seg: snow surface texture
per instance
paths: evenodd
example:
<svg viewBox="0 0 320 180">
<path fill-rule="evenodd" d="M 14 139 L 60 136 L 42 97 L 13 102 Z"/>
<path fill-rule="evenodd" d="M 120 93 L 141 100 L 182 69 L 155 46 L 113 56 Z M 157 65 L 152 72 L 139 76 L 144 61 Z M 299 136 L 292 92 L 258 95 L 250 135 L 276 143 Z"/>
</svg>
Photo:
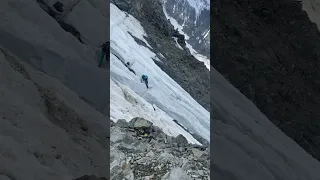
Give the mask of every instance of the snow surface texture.
<svg viewBox="0 0 320 180">
<path fill-rule="evenodd" d="M 109 7 L 109 3 L 103 0 L 80 1 L 71 11 L 65 17 L 88 41 L 86 45 L 82 44 L 71 34 L 67 32 L 33 0 L 0 0 L 0 45 L 16 56 L 16 60 L 10 61 L 0 52 L 0 179 L 19 180 L 69 180 L 87 174 L 108 177 L 109 155 L 108 139 L 109 133 L 109 119 L 107 109 L 109 113 L 109 95 L 108 70 L 97 67 L 99 45 L 108 38 L 106 33 L 109 29 L 107 24 L 108 18 L 104 17 L 102 13 L 95 13 L 105 11 L 105 7 Z M 87 132 L 81 131 L 79 120 L 85 125 Z M 88 31 L 88 23 L 99 28 L 92 28 Z M 39 85 L 47 91 L 39 91 Z M 21 67 L 18 62 L 22 63 L 25 68 Z M 69 7 L 66 1 L 64 6 Z M 50 103 L 51 109 L 47 108 Z M 52 114 L 48 114 L 51 110 Z"/>
<path fill-rule="evenodd" d="M 105 140 L 105 136 L 109 136 L 107 118 L 79 98 L 77 94 L 72 91 L 56 79 L 51 77 L 44 73 L 35 70 L 31 67 L 23 63 L 11 55 L 7 57 L 2 51 L 2 47 L 0 46 L 0 118 L 0 179 L 3 180 L 70 180 L 76 177 L 86 174 L 94 174 L 107 177 L 108 159 L 108 147 Z M 55 121 L 56 115 L 48 116 L 43 97 L 40 92 L 39 87 L 47 90 L 51 95 L 46 97 L 46 102 L 52 105 L 61 120 Z M 74 123 L 74 119 L 81 119 L 91 133 L 89 134 L 84 134 L 77 130 L 77 126 L 80 122 Z M 67 125 L 68 123 L 73 125 L 72 127 Z M 60 105 L 65 103 L 65 107 Z M 67 126 L 68 130 L 64 130 Z"/>
<path fill-rule="evenodd" d="M 216 118 L 212 121 L 213 131 L 211 138 L 211 143 L 215 144 L 211 150 L 211 155 L 213 158 L 210 164 L 212 176 L 220 180 L 232 179 L 243 180 L 320 180 L 320 175 L 319 171 L 320 167 L 320 163 L 310 155 L 304 151 L 301 147 L 288 137 L 264 116 L 253 103 L 249 100 L 234 87 L 220 74 L 211 66 L 211 91 L 213 95 L 211 98 L 211 110 Z"/>
<path fill-rule="evenodd" d="M 190 51 L 191 54 L 198 60 L 204 63 L 206 67 L 210 70 L 210 59 L 209 59 L 205 56 L 198 53 L 187 41 L 190 37 L 183 31 L 183 25 L 181 25 L 173 18 L 169 16 L 165 9 L 164 4 L 163 7 L 163 11 L 167 19 L 169 19 L 171 23 L 174 27 L 176 29 L 178 29 L 179 33 L 185 36 L 186 42 L 185 40 L 186 46 Z M 210 32 L 208 31 L 205 36 L 205 37 L 209 35 Z"/>
<path fill-rule="evenodd" d="M 145 42 L 149 46 L 142 36 L 147 36 L 138 20 L 130 15 L 126 16 L 126 14 L 114 5 L 110 3 L 110 27 L 111 31 L 110 38 L 110 46 L 111 51 L 110 58 L 111 97 L 110 108 L 110 115 L 112 120 L 125 119 L 128 121 L 137 116 L 142 117 L 153 122 L 157 126 L 163 129 L 164 132 L 174 136 L 181 134 L 187 138 L 190 143 L 198 143 L 191 135 L 173 122 L 173 118 L 177 120 L 192 131 L 198 134 L 210 142 L 210 113 L 199 104 L 179 85 L 157 66 L 151 58 L 156 58 L 156 55 L 146 47 L 138 45 L 129 33 Z M 147 74 L 149 78 L 149 84 L 151 89 L 147 90 L 145 85 L 139 81 L 142 74 Z M 138 74 L 135 75 L 125 67 L 121 61 L 130 62 L 135 62 L 131 68 Z"/>
</svg>

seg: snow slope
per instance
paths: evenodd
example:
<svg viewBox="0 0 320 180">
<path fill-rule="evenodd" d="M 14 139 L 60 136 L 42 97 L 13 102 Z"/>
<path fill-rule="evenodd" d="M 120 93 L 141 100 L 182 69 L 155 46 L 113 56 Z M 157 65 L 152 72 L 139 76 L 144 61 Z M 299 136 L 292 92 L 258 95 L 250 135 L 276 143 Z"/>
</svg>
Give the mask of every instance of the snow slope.
<svg viewBox="0 0 320 180">
<path fill-rule="evenodd" d="M 135 117 L 142 117 L 149 120 L 162 129 L 164 133 L 175 137 L 182 134 L 188 139 L 190 143 L 197 144 L 201 144 L 196 140 L 189 134 L 183 130 L 180 126 L 175 123 L 171 117 L 156 106 L 149 103 L 141 97 L 128 87 L 113 80 L 111 80 L 110 85 L 110 105 L 111 103 L 110 110 L 110 117 L 115 123 L 118 119 L 122 118 L 127 120 L 131 120 Z"/>
<path fill-rule="evenodd" d="M 318 29 L 320 29 L 320 17 L 319 19 L 320 11 L 320 1 L 318 0 L 302 0 L 303 10 L 306 11 L 311 21 L 317 24 Z"/>
<path fill-rule="evenodd" d="M 164 5 L 163 7 L 163 11 L 167 19 L 169 19 L 171 23 L 174 27 L 176 29 L 178 29 L 179 33 L 185 36 L 186 42 L 185 40 L 186 46 L 190 51 L 191 54 L 198 60 L 204 63 L 206 67 L 210 70 L 210 59 L 209 59 L 205 56 L 198 53 L 187 41 L 190 37 L 183 31 L 183 25 L 180 25 L 174 18 L 170 17 L 166 11 Z M 208 31 L 205 36 L 209 35 L 209 31 Z"/>
<path fill-rule="evenodd" d="M 157 59 L 155 54 L 150 50 L 151 48 L 143 38 L 146 34 L 138 21 L 130 15 L 126 16 L 126 14 L 114 5 L 110 3 L 110 65 L 111 93 L 110 114 L 112 120 L 123 119 L 130 120 L 135 116 L 141 116 L 153 122 L 167 133 L 173 135 L 183 134 L 191 143 L 196 143 L 195 139 L 187 132 L 178 126 L 174 124 L 173 119 L 175 119 L 192 131 L 198 134 L 210 142 L 210 113 L 199 104 L 179 85 L 157 66 L 151 58 Z M 152 88 L 147 91 L 145 85 L 139 81 L 142 74 L 147 74 L 149 78 L 149 83 Z M 135 75 L 124 66 L 121 60 L 127 62 L 135 62 L 132 67 L 137 75 Z M 144 41 L 149 48 L 137 44 L 129 32 L 134 36 Z M 130 101 L 125 93 L 127 93 L 131 96 Z M 151 106 L 156 105 L 154 110 Z"/>
<path fill-rule="evenodd" d="M 234 87 L 220 74 L 211 66 L 211 95 L 211 113 L 214 114 L 211 125 L 213 129 L 211 140 L 212 145 L 211 154 L 212 160 L 210 164 L 212 177 L 216 177 L 216 179 L 223 180 L 237 179 L 238 180 L 320 180 L 320 163 L 310 155 L 304 151 L 301 147 L 288 137 L 277 127 L 261 113 L 257 107 Z"/>
</svg>

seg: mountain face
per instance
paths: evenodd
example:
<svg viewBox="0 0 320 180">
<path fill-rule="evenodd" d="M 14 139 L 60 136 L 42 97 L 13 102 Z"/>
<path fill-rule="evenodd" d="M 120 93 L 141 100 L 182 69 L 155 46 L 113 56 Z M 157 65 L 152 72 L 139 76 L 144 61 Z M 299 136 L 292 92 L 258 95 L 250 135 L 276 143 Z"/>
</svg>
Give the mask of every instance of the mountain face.
<svg viewBox="0 0 320 180">
<path fill-rule="evenodd" d="M 143 104 L 155 104 L 169 116 L 188 128 L 189 130 L 202 136 L 209 140 L 209 117 L 210 99 L 208 86 L 209 82 L 209 72 L 203 64 L 190 54 L 187 50 L 178 48 L 176 42 L 173 37 L 176 35 L 172 26 L 167 20 L 162 10 L 162 4 L 157 1 L 147 0 L 149 1 L 132 0 L 130 1 L 112 1 L 111 16 L 111 28 L 115 33 L 111 32 L 111 47 L 110 62 L 111 78 L 129 87 L 146 100 Z M 141 89 L 141 84 L 139 79 L 142 73 L 149 75 L 149 83 L 152 88 L 145 93 L 141 94 L 146 89 Z M 119 72 L 115 69 L 128 69 L 121 64 L 134 61 L 135 63 L 132 67 L 136 74 L 124 70 Z M 115 115 L 114 121 L 121 118 L 129 119 L 134 117 L 122 117 Z M 151 114 L 159 114 L 158 110 L 155 111 L 151 110 Z M 160 116 L 156 115 L 154 118 L 144 117 L 146 119 L 154 119 Z M 199 122 L 199 126 L 195 126 L 196 121 Z M 133 51 L 125 51 L 122 49 L 129 49 Z M 129 32 L 128 36 L 123 36 Z M 145 32 L 140 34 L 136 32 Z"/>
<path fill-rule="evenodd" d="M 192 96 L 203 97 L 204 105 L 211 97 L 211 125 L 213 129 L 211 140 L 213 145 L 211 149 L 187 145 L 183 138 L 172 138 L 157 130 L 149 143 L 145 137 L 135 136 L 138 129 L 124 128 L 126 124 L 120 121 L 115 124 L 109 122 L 110 87 L 109 78 L 110 72 L 108 67 L 101 68 L 97 67 L 99 56 L 99 45 L 107 40 L 106 33 L 109 29 L 107 16 L 109 3 L 104 0 L 72 1 L 64 1 L 63 16 L 54 11 L 53 0 L 42 1 L 26 0 L 1 0 L 0 6 L 0 98 L 0 179 L 11 180 L 75 180 L 100 179 L 110 179 L 109 157 L 120 160 L 124 164 L 112 164 L 123 170 L 119 176 L 137 174 L 145 179 L 157 179 L 154 172 L 168 179 L 187 179 L 188 175 L 195 179 L 204 179 L 208 171 L 208 152 L 211 156 L 210 173 L 217 180 L 320 180 L 320 164 L 270 122 L 252 103 L 230 84 L 213 68 L 210 79 L 212 96 L 209 96 L 208 79 L 209 72 L 193 57 L 188 56 L 184 51 L 176 47 L 165 18 L 161 15 L 162 5 L 156 4 L 154 0 L 138 0 L 126 6 L 129 1 L 119 1 L 118 5 L 135 15 L 140 21 L 147 33 L 147 39 L 155 53 L 164 52 L 160 63 Z M 232 41 L 215 41 L 223 48 L 215 47 L 215 62 L 224 57 L 229 63 L 236 39 L 231 25 L 230 12 L 239 18 L 246 15 L 248 4 L 239 5 L 240 1 L 224 1 L 213 6 L 225 11 L 215 15 L 223 28 L 229 28 L 225 35 Z M 310 36 L 303 45 L 294 47 L 311 49 L 308 44 L 315 45 L 317 31 L 307 22 L 306 15 L 294 8 L 296 4 L 290 4 L 286 10 L 291 12 L 297 28 L 308 32 L 300 35 Z M 126 96 L 125 101 L 135 104 L 137 99 L 122 91 L 113 90 Z M 151 109 L 157 117 L 160 108 L 141 106 L 146 110 Z M 122 28 L 125 15 L 115 18 Z M 132 155 L 132 151 L 138 152 L 136 156 L 125 159 L 124 154 Z M 254 34 L 262 30 L 258 35 L 262 36 L 264 28 L 255 28 Z M 150 149 L 149 153 L 141 152 L 142 148 Z M 133 171 L 128 171 L 130 167 L 128 160 L 133 166 Z M 282 7 L 273 12 L 284 12 Z M 250 74 L 247 79 L 251 80 L 254 74 Z M 127 70 L 122 65 L 121 73 Z M 293 30 L 289 25 L 285 31 Z M 137 36 L 142 44 L 143 37 Z M 257 38 L 255 43 L 264 42 Z M 245 63 L 238 68 L 245 68 Z M 251 5 L 259 1 L 251 1 Z M 121 61 L 113 61 L 121 65 Z M 113 65 L 113 73 L 117 70 Z M 239 73 L 239 69 L 235 69 L 235 73 Z M 111 32 L 119 33 L 110 28 Z M 131 68 L 136 68 L 137 62 Z M 307 104 L 301 104 L 308 109 Z M 177 147 L 183 142 L 184 146 Z M 130 26 L 131 30 L 137 27 Z M 152 173 L 145 174 L 146 170 Z M 314 55 L 318 52 L 315 48 Z M 142 53 L 136 53 L 141 57 Z M 167 170 L 173 167 L 172 171 Z"/>
<path fill-rule="evenodd" d="M 164 10 L 167 14 L 169 16 L 176 20 L 179 25 L 183 27 L 182 31 L 189 37 L 186 37 L 188 43 L 193 46 L 194 49 L 199 53 L 204 55 L 210 59 L 210 6 L 209 1 L 205 0 L 164 0 L 163 2 Z"/>
<path fill-rule="evenodd" d="M 110 116 L 111 122 L 110 147 L 110 162 L 111 180 L 126 179 L 130 180 L 137 179 L 161 179 L 165 180 L 176 179 L 209 179 L 209 149 L 201 144 L 209 144 L 210 136 L 210 113 L 192 98 L 190 94 L 197 98 L 205 97 L 209 99 L 203 86 L 194 87 L 189 85 L 194 81 L 209 84 L 209 75 L 202 63 L 190 54 L 184 43 L 184 36 L 178 33 L 167 20 L 162 10 L 162 4 L 153 0 L 132 0 L 122 1 L 118 0 L 110 4 Z M 148 75 L 149 88 L 140 81 L 142 73 Z M 207 75 L 205 79 L 198 75 Z M 208 74 L 196 72 L 201 70 Z M 187 143 L 199 144 L 195 146 Z M 197 93 L 194 88 L 199 88 Z M 198 101 L 205 104 L 205 101 Z M 127 66 L 128 62 L 132 66 Z M 178 83 L 182 84 L 182 88 Z"/>
<path fill-rule="evenodd" d="M 162 62 L 155 61 L 160 68 L 184 89 L 200 104 L 208 111 L 210 110 L 210 89 L 208 88 L 210 72 L 208 70 L 205 66 L 187 51 L 178 48 L 171 42 L 174 42 L 173 37 L 174 28 L 172 26 L 167 20 L 162 8 L 162 4 L 158 1 L 146 0 L 147 1 L 133 0 L 124 1 L 116 0 L 110 0 L 114 4 L 120 9 L 130 14 L 140 21 L 147 35 L 145 38 L 152 48 L 153 52 L 158 54 L 161 53 L 164 58 L 160 58 Z"/>
<path fill-rule="evenodd" d="M 312 23 L 309 19 L 307 12 L 302 10 L 303 6 L 308 10 L 313 10 L 310 6 L 302 5 L 301 2 L 285 0 L 281 1 L 262 1 L 258 2 L 253 0 L 245 2 L 237 2 L 230 0 L 216 1 L 213 6 L 212 17 L 214 20 L 212 23 L 213 29 L 212 36 L 214 40 L 212 46 L 215 51 L 212 64 L 227 79 L 237 88 L 251 100 L 255 103 L 260 110 L 276 125 L 285 133 L 294 140 L 309 153 L 320 161 L 320 116 L 319 112 L 320 106 L 320 74 L 319 70 L 320 66 L 320 34 L 316 24 Z"/>
</svg>

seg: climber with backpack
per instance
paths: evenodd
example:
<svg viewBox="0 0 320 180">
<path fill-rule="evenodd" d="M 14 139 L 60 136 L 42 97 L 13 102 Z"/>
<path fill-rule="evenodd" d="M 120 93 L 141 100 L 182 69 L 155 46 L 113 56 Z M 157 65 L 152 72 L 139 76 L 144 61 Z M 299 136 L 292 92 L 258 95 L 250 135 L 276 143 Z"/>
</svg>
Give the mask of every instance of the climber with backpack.
<svg viewBox="0 0 320 180">
<path fill-rule="evenodd" d="M 108 56 L 109 58 L 109 49 L 110 45 L 109 41 L 108 41 L 104 43 L 100 46 L 101 48 L 100 61 L 98 67 L 101 67 L 105 58 L 106 58 L 106 62 L 108 60 L 107 57 Z"/>
<path fill-rule="evenodd" d="M 146 84 L 147 90 L 149 88 L 148 83 L 148 76 L 144 74 L 141 76 L 141 82 L 144 82 Z"/>
</svg>

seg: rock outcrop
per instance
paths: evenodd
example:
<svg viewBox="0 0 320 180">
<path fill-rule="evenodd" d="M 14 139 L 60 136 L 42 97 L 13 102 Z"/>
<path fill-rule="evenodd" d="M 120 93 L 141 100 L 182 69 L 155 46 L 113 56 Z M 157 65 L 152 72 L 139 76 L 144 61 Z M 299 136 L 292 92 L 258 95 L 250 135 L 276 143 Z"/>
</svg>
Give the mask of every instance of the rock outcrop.
<svg viewBox="0 0 320 180">
<path fill-rule="evenodd" d="M 119 120 L 111 125 L 111 161 L 111 180 L 124 179 L 133 179 L 137 180 L 154 179 L 154 180 L 161 179 L 167 180 L 182 179 L 200 179 L 209 179 L 209 151 L 208 147 L 189 144 L 187 140 L 181 135 L 174 137 L 169 136 L 163 133 L 160 128 L 153 126 L 151 122 L 142 118 L 137 117 L 128 122 L 124 120 Z"/>
</svg>

